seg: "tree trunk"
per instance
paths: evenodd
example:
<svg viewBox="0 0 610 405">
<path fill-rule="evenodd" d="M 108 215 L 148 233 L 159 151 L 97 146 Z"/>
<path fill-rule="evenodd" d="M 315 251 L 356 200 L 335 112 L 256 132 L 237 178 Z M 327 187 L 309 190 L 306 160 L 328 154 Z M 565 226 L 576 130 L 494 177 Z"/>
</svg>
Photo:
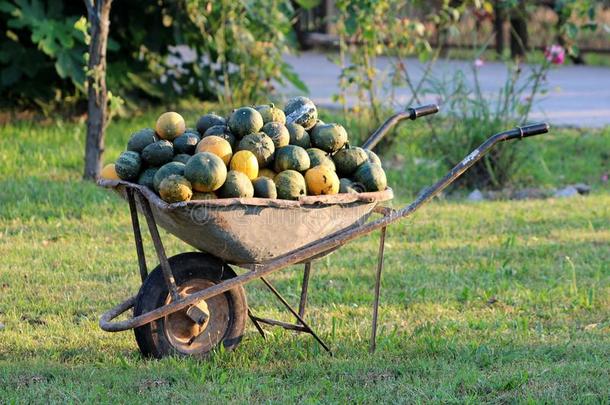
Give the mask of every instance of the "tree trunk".
<svg viewBox="0 0 610 405">
<path fill-rule="evenodd" d="M 520 1 L 516 8 L 511 11 L 510 23 L 511 27 L 510 39 L 511 55 L 513 58 L 526 56 L 525 55 L 529 47 L 528 41 L 527 20 L 527 14 L 524 1 Z"/>
<path fill-rule="evenodd" d="M 502 55 L 504 51 L 504 19 L 505 21 L 504 12 L 504 6 L 502 5 L 500 0 L 496 0 L 494 4 L 494 21 L 495 43 L 496 52 L 498 55 Z"/>
<path fill-rule="evenodd" d="M 95 180 L 100 174 L 104 149 L 104 141 L 105 131 L 108 120 L 106 77 L 106 52 L 109 29 L 109 16 L 112 0 L 85 0 L 87 8 L 90 25 L 91 40 L 89 48 L 89 58 L 87 79 L 88 87 L 88 106 L 87 129 L 85 153 L 85 161 L 83 179 Z"/>
</svg>

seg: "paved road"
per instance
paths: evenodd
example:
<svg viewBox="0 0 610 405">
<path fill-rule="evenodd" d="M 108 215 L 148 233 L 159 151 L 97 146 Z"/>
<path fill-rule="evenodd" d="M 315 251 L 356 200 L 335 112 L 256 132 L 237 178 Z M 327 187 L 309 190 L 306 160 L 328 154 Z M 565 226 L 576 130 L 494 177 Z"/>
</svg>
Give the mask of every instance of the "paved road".
<svg viewBox="0 0 610 405">
<path fill-rule="evenodd" d="M 547 120 L 553 125 L 591 127 L 602 127 L 610 124 L 610 68 L 582 66 L 561 66 L 551 70 L 548 75 L 547 85 L 548 93 L 540 98 L 535 105 L 531 116 L 533 120 Z M 323 54 L 315 52 L 305 52 L 298 56 L 288 56 L 286 60 L 291 64 L 304 82 L 308 85 L 312 100 L 323 107 L 336 106 L 331 97 L 338 92 L 338 78 L 341 70 Z M 507 73 L 506 67 L 501 63 L 487 63 L 479 69 L 479 77 L 483 93 L 493 97 L 505 82 Z M 438 62 L 433 71 L 433 76 L 449 79 L 458 70 L 462 70 L 472 82 L 471 68 L 468 62 L 455 62 Z M 410 59 L 406 61 L 415 81 L 422 75 L 423 67 L 418 61 Z M 410 98 L 410 92 L 406 89 L 397 89 L 398 100 L 405 104 Z M 378 68 L 382 71 L 388 68 L 388 59 L 379 57 Z M 295 89 L 289 87 L 281 90 L 287 94 L 296 94 Z M 438 97 L 430 94 L 425 102 L 435 102 Z M 348 103 L 354 103 L 355 97 L 349 96 Z"/>
</svg>

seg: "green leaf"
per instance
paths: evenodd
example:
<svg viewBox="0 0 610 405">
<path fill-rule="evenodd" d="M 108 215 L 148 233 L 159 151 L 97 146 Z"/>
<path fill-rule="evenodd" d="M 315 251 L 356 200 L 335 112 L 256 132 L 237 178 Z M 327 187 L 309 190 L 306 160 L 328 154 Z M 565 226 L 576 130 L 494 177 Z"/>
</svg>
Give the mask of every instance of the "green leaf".
<svg viewBox="0 0 610 405">
<path fill-rule="evenodd" d="M 307 86 L 299 77 L 293 69 L 292 66 L 284 62 L 281 67 L 281 72 L 284 78 L 285 78 L 298 89 L 302 91 L 307 94 L 310 92 Z"/>
<path fill-rule="evenodd" d="M 578 28 L 574 23 L 568 22 L 567 24 L 566 22 L 565 29 L 566 35 L 571 39 L 575 39 L 578 33 Z"/>
</svg>

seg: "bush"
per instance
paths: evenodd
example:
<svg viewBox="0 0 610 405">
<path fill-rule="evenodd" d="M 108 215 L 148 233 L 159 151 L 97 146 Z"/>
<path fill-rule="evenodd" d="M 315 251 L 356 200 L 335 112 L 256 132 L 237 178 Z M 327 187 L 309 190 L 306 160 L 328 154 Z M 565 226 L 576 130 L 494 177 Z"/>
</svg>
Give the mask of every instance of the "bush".
<svg viewBox="0 0 610 405">
<path fill-rule="evenodd" d="M 186 96 L 193 96 L 203 99 L 232 99 L 239 102 L 268 98 L 275 82 L 290 82 L 302 90 L 307 89 L 280 56 L 292 50 L 294 42 L 291 23 L 294 12 L 290 0 L 267 1 L 259 0 L 214 1 L 192 0 L 163 0 L 159 2 L 137 1 L 113 2 L 107 55 L 108 65 L 107 81 L 109 89 L 128 100 L 150 99 L 164 102 Z M 85 5 L 81 2 L 63 2 L 59 0 L 0 0 L 0 29 L 8 34 L 0 39 L 0 96 L 6 105 L 30 106 L 34 104 L 45 107 L 54 102 L 77 104 L 84 99 L 85 65 L 88 37 Z"/>
</svg>

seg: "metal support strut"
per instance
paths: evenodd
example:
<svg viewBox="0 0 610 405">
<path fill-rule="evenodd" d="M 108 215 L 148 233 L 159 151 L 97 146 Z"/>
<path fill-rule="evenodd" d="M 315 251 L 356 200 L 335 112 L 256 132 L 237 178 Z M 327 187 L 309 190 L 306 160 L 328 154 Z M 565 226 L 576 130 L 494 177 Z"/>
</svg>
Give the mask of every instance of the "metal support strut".
<svg viewBox="0 0 610 405">
<path fill-rule="evenodd" d="M 311 262 L 305 263 L 302 285 L 299 306 L 299 310 L 298 312 L 301 317 L 304 317 L 307 301 L 307 297 L 309 280 L 311 269 Z"/>
<path fill-rule="evenodd" d="M 264 331 L 259 323 L 264 323 L 270 325 L 283 327 L 284 329 L 291 330 L 302 333 L 309 333 L 332 357 L 332 353 L 329 347 L 324 342 L 303 319 L 307 297 L 308 284 L 311 267 L 311 263 L 309 261 L 305 266 L 304 277 L 302 286 L 301 299 L 299 305 L 299 311 L 294 310 L 281 294 L 275 288 L 272 284 L 263 277 L 260 278 L 267 287 L 276 297 L 296 318 L 298 322 L 297 324 L 293 324 L 273 319 L 263 318 L 253 315 L 249 309 L 248 315 L 261 335 L 265 338 Z"/>
<path fill-rule="evenodd" d="M 147 266 L 144 252 L 143 243 L 139 222 L 136 205 L 134 191 L 131 187 L 126 189 L 127 194 L 131 217 L 132 225 L 133 230 L 140 273 L 142 282 L 145 280 L 148 274 Z"/>
<path fill-rule="evenodd" d="M 149 202 L 144 198 L 140 199 L 144 215 L 146 219 L 153 244 L 158 257 L 165 281 L 168 287 L 171 297 L 173 301 L 179 301 L 180 297 L 178 293 L 176 283 L 163 246 L 156 224 Z"/>
<path fill-rule="evenodd" d="M 381 275 L 384 263 L 384 253 L 385 243 L 386 227 L 382 227 L 380 233 L 380 240 L 378 256 L 378 262 L 376 275 L 373 310 L 372 323 L 370 349 L 369 348 L 370 354 L 374 352 L 376 348 L 376 336 L 377 330 L 378 312 L 380 295 L 381 279 Z"/>
</svg>

